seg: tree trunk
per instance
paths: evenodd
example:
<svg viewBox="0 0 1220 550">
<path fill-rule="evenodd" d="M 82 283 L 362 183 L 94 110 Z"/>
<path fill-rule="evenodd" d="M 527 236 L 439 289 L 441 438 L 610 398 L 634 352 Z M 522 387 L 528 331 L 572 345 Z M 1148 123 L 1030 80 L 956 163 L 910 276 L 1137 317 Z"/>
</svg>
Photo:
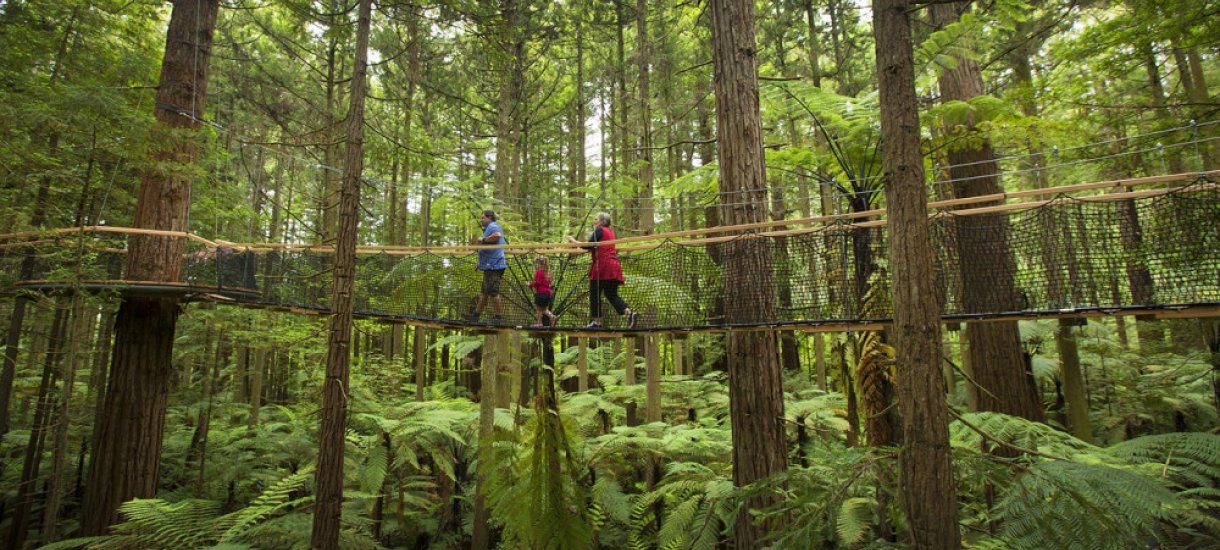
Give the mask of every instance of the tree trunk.
<svg viewBox="0 0 1220 550">
<path fill-rule="evenodd" d="M 584 22 L 578 19 L 575 23 L 576 75 L 574 83 L 575 93 L 571 126 L 571 140 L 569 154 L 572 174 L 568 194 L 571 226 L 579 225 L 587 208 L 583 187 L 587 181 L 587 161 L 585 153 L 586 141 L 586 108 L 584 60 Z"/>
<path fill-rule="evenodd" d="M 902 409 L 903 446 L 899 453 L 900 499 L 910 532 L 910 546 L 917 548 L 960 548 L 960 538 L 948 433 L 947 407 L 940 375 L 940 309 L 934 284 L 917 99 L 915 92 L 912 41 L 909 14 L 912 7 L 910 0 L 876 0 L 872 1 L 881 112 L 882 158 L 890 230 L 889 251 L 893 279 L 894 343 L 901 377 L 898 381 L 898 401 Z"/>
<path fill-rule="evenodd" d="M 645 349 L 645 371 L 646 377 L 645 400 L 645 423 L 660 422 L 662 418 L 661 400 L 662 396 L 661 387 L 661 370 L 657 335 L 648 335 L 643 337 Z"/>
<path fill-rule="evenodd" d="M 116 323 L 110 378 L 103 408 L 95 427 L 95 445 L 84 506 L 83 535 L 100 535 L 119 520 L 118 505 L 133 498 L 150 498 L 156 494 L 176 322 L 180 310 L 177 298 L 127 298 L 121 302 Z M 175 1 L 167 32 L 166 46 L 154 113 L 156 120 L 155 133 L 162 136 L 152 141 L 157 147 L 151 154 L 153 168 L 143 171 L 133 224 L 137 228 L 176 231 L 187 231 L 191 184 L 190 165 L 194 163 L 197 145 L 193 137 L 179 137 L 182 130 L 196 130 L 203 119 L 213 32 L 219 8 L 219 0 Z M 131 236 L 125 266 L 126 280 L 179 281 L 184 239 L 179 237 Z"/>
<path fill-rule="evenodd" d="M 577 360 L 578 374 L 578 391 L 585 392 L 589 390 L 588 375 L 588 338 L 578 337 L 578 356 Z"/>
<path fill-rule="evenodd" d="M 628 337 L 622 339 L 622 352 L 623 384 L 630 385 L 635 385 L 639 382 L 636 378 L 636 337 Z M 634 401 L 627 401 L 625 405 L 627 426 L 638 426 L 639 422 L 639 417 L 637 413 L 639 406 L 638 402 Z M 647 373 L 645 373 L 645 379 L 647 379 Z"/>
<path fill-rule="evenodd" d="M 825 335 L 821 332 L 816 332 L 811 335 L 813 339 L 814 347 L 813 351 L 814 355 L 814 363 L 817 386 L 823 391 L 827 391 L 827 372 L 825 358 Z"/>
<path fill-rule="evenodd" d="M 0 436 L 7 434 L 10 427 L 9 411 L 19 349 L 21 333 L 24 323 L 26 309 L 29 299 L 25 294 L 19 293 L 14 300 L 13 308 L 10 314 L 10 323 L 6 334 L 3 363 L 0 373 Z M 51 182 L 51 177 L 43 177 L 40 181 L 30 222 L 30 228 L 40 229 L 45 220 Z M 20 280 L 29 280 L 34 278 L 35 260 L 35 248 L 26 248 L 19 269 Z M 58 133 L 53 133 L 48 139 L 48 151 L 50 157 L 54 157 L 58 148 Z"/>
<path fill-rule="evenodd" d="M 505 49 L 502 53 L 508 60 L 502 72 L 496 129 L 496 146 L 495 191 L 497 197 L 517 197 L 519 183 L 515 177 L 519 161 L 519 154 L 522 108 L 521 96 L 524 87 L 525 53 L 525 41 L 522 27 L 522 7 L 518 5 L 518 0 L 501 0 L 502 24 L 498 31 L 500 48 Z"/>
<path fill-rule="evenodd" d="M 1154 116 L 1161 121 L 1168 127 L 1176 125 L 1175 116 L 1168 105 L 1156 53 L 1153 48 L 1153 43 L 1143 42 L 1136 45 L 1143 62 L 1148 80 Z M 1181 173 L 1185 170 L 1183 165 L 1180 149 L 1162 153 L 1162 159 L 1168 161 L 1167 170 L 1171 173 Z"/>
<path fill-rule="evenodd" d="M 962 308 L 969 313 L 1019 310 L 1019 297 L 1015 284 L 1015 260 L 1010 248 L 1008 220 L 1006 214 L 961 216 L 955 219 L 959 257 L 973 261 L 962 263 L 960 276 L 962 281 Z M 975 379 L 987 391 L 980 394 L 980 409 L 1014 415 L 1037 421 L 1046 421 L 1041 403 L 1029 389 L 1023 361 L 1019 330 L 1015 320 L 966 324 Z M 996 173 L 995 157 L 989 139 L 980 135 L 970 141 L 976 146 L 959 146 L 948 151 L 949 171 L 956 197 L 963 198 L 1002 192 Z M 982 74 L 977 61 L 959 56 L 956 68 L 944 71 L 938 79 L 942 103 L 968 100 L 983 94 Z M 934 23 L 942 27 L 956 22 L 969 3 L 958 2 L 950 4 L 936 4 L 931 7 Z M 963 125 L 966 132 L 975 132 L 973 116 Z M 948 129 L 947 134 L 953 134 L 954 129 Z"/>
<path fill-rule="evenodd" d="M 344 452 L 349 389 L 355 268 L 360 189 L 363 166 L 363 134 L 371 0 L 359 0 L 355 55 L 347 124 L 342 191 L 339 209 L 339 231 L 334 263 L 334 287 L 329 324 L 328 348 L 319 436 L 319 454 L 316 479 L 316 501 L 311 540 L 313 548 L 338 549 L 344 474 Z"/>
<path fill-rule="evenodd" d="M 498 350 L 498 363 L 496 369 L 494 399 L 495 407 L 501 409 L 508 409 L 511 402 L 512 390 L 512 382 L 511 365 L 514 361 L 517 349 L 512 345 L 509 332 L 502 331 L 497 333 L 496 349 Z"/>
<path fill-rule="evenodd" d="M 819 44 L 820 33 L 816 23 L 817 19 L 817 11 L 813 4 L 813 0 L 805 0 L 804 5 L 808 35 L 810 72 L 811 81 L 814 87 L 820 87 L 822 78 L 820 63 L 820 42 Z"/>
<path fill-rule="evenodd" d="M 613 157 L 618 162 L 611 162 L 612 168 L 612 177 L 616 179 L 627 170 L 634 160 L 630 149 L 628 132 L 629 124 L 629 111 L 628 107 L 629 99 L 627 89 L 627 72 L 624 33 L 627 22 L 624 10 L 625 0 L 614 0 L 616 21 L 617 40 L 616 45 L 616 62 L 614 74 L 616 88 L 612 107 L 613 111 L 611 116 L 612 142 L 617 148 L 617 154 Z M 614 218 L 627 220 L 628 216 L 617 216 L 615 212 L 611 212 Z M 620 225 L 628 227 L 625 223 Z M 603 186 L 603 196 L 605 190 Z"/>
<path fill-rule="evenodd" d="M 207 404 L 198 413 L 194 432 L 186 453 L 184 469 L 197 468 L 198 472 L 196 479 L 196 490 L 201 492 L 206 478 L 206 457 L 211 415 L 214 403 L 215 387 L 219 383 L 221 367 L 225 364 L 228 351 L 225 346 L 226 332 L 219 332 L 210 361 L 204 360 L 202 370 L 202 400 Z M 205 346 L 210 344 L 211 330 L 205 335 Z"/>
<path fill-rule="evenodd" d="M 250 415 L 248 421 L 248 426 L 252 428 L 256 427 L 260 421 L 260 415 L 262 404 L 262 397 L 265 373 L 267 362 L 268 348 L 260 347 L 255 350 L 255 358 L 253 371 L 251 373 L 251 386 L 249 398 L 250 408 Z"/>
<path fill-rule="evenodd" d="M 420 402 L 424 401 L 424 392 L 426 387 L 427 363 L 424 359 L 427 352 L 427 343 L 426 330 L 422 327 L 415 327 L 413 330 L 412 364 L 414 372 L 415 384 L 416 388 L 415 393 L 416 401 Z"/>
<path fill-rule="evenodd" d="M 651 117 L 649 78 L 649 64 L 651 60 L 650 43 L 647 27 L 647 0 L 636 0 L 636 38 L 638 50 L 636 54 L 638 71 L 638 89 L 640 112 L 639 182 L 640 186 L 638 206 L 639 228 L 644 234 L 652 234 L 654 226 L 653 175 Z"/>
<path fill-rule="evenodd" d="M 71 405 L 76 373 L 84 363 L 87 353 L 81 348 L 88 342 L 94 315 L 86 315 L 86 311 L 94 312 L 93 308 L 87 308 L 83 295 L 78 293 L 73 298 L 71 314 L 72 324 L 68 337 L 67 361 L 63 362 L 61 375 L 62 385 L 55 422 L 52 463 L 46 490 L 47 494 L 44 509 L 39 545 L 47 545 L 57 540 L 57 525 L 62 505 L 67 465 L 69 430 L 71 422 Z"/>
<path fill-rule="evenodd" d="M 480 388 L 478 394 L 479 405 L 478 456 L 480 466 L 477 475 L 473 511 L 474 520 L 471 546 L 472 550 L 488 550 L 492 547 L 491 534 L 489 526 L 490 514 L 487 501 L 487 485 L 494 472 L 492 456 L 492 438 L 494 433 L 495 391 L 500 349 L 496 346 L 498 338 L 494 333 L 484 336 L 484 350 L 480 371 Z"/>
<path fill-rule="evenodd" d="M 749 0 L 712 0 L 713 54 L 718 137 L 717 148 L 721 171 L 721 189 L 731 204 L 722 207 L 722 218 L 730 225 L 765 221 L 767 205 L 757 78 L 753 2 Z M 743 486 L 787 470 L 786 441 L 783 419 L 782 378 L 774 336 L 764 331 L 730 332 L 727 352 L 733 445 L 733 484 Z M 759 238 L 745 238 L 726 243 L 724 264 L 726 319 L 729 324 L 761 323 L 774 318 L 775 301 L 771 271 L 773 265 L 769 241 Z M 755 523 L 751 512 L 779 502 L 778 494 L 757 496 L 738 512 L 734 541 L 737 548 L 757 548 L 768 532 L 779 532 L 787 524 L 786 518 L 775 518 L 764 525 Z"/>
<path fill-rule="evenodd" d="M 9 548 L 22 549 L 28 534 L 29 520 L 38 481 L 46 430 L 51 391 L 54 380 L 53 373 L 63 345 L 67 309 L 62 302 L 62 298 L 56 298 L 56 308 L 46 352 L 43 357 L 44 363 L 35 405 L 35 413 L 28 442 L 26 446 L 23 465 L 19 481 L 16 488 L 18 494 L 9 536 Z"/>
<path fill-rule="evenodd" d="M 674 370 L 674 375 L 690 375 L 690 365 L 685 361 L 684 344 L 684 338 L 680 338 L 675 335 L 671 339 Z"/>
<path fill-rule="evenodd" d="M 1067 423 L 1071 433 L 1077 438 L 1090 443 L 1094 441 L 1089 415 L 1089 407 L 1076 339 L 1071 329 L 1075 324 L 1073 319 L 1059 318 L 1057 326 L 1056 341 L 1060 357 L 1060 369 L 1064 395 L 1068 411 Z"/>
</svg>

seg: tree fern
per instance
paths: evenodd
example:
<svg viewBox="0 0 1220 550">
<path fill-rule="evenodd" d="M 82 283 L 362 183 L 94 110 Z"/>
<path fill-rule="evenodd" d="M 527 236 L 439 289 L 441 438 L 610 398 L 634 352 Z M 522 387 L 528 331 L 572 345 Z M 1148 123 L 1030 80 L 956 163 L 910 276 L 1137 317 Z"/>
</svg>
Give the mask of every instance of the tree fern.
<svg viewBox="0 0 1220 550">
<path fill-rule="evenodd" d="M 1151 475 L 1161 478 L 1177 490 L 1178 504 L 1164 513 L 1162 530 L 1168 540 L 1186 536 L 1197 544 L 1207 541 L 1214 545 L 1220 545 L 1220 491 L 1220 436 L 1204 433 L 1174 433 L 1136 438 L 1109 447 L 1107 452 L 1130 462 L 1149 466 Z"/>
<path fill-rule="evenodd" d="M 669 508 L 657 537 L 658 547 L 667 550 L 674 550 L 685 546 L 692 531 L 692 525 L 696 516 L 704 505 L 703 497 L 699 496 L 694 496 L 678 502 L 674 506 Z"/>
<path fill-rule="evenodd" d="M 212 525 L 220 510 L 220 503 L 194 499 L 171 503 L 158 499 L 136 499 L 123 504 L 119 510 L 127 520 L 111 528 L 116 535 L 111 541 L 94 546 L 99 549 L 122 548 L 193 548 L 206 545 L 213 534 Z"/>
<path fill-rule="evenodd" d="M 496 454 L 507 458 L 496 461 L 508 471 L 493 477 L 487 492 L 496 522 L 504 527 L 503 535 L 507 545 L 539 549 L 586 548 L 592 539 L 592 531 L 585 515 L 588 509 L 587 498 L 583 489 L 574 479 L 577 471 L 572 450 L 576 429 L 575 423 L 561 415 L 557 409 L 552 377 L 543 375 L 545 386 L 536 399 L 536 411 L 521 430 L 519 442 L 497 448 Z"/>
<path fill-rule="evenodd" d="M 1011 548 L 1130 548 L 1146 546 L 1153 535 L 1158 518 L 1165 509 L 1176 502 L 1175 495 L 1155 480 L 1117 468 L 1062 461 L 1045 461 L 1033 465 L 1019 481 L 1005 491 L 996 509 L 997 517 L 1004 521 L 1000 539 Z"/>
<path fill-rule="evenodd" d="M 1045 424 L 1018 417 L 991 412 L 974 412 L 961 415 L 971 426 L 957 420 L 950 424 L 950 444 L 956 448 L 971 450 L 979 450 L 983 445 L 994 446 L 994 442 L 988 441 L 976 429 L 981 430 L 990 436 L 1021 447 L 1064 458 L 1085 454 L 1092 456 L 1094 460 L 1105 460 L 1105 456 L 1099 448 Z"/>
<path fill-rule="evenodd" d="M 221 533 L 219 538 L 221 542 L 240 540 L 241 533 L 252 525 L 284 509 L 312 499 L 301 499 L 290 501 L 291 494 L 301 490 L 313 478 L 313 468 L 307 468 L 299 472 L 285 476 L 281 480 L 269 487 L 247 507 L 222 517 L 215 522 L 215 526 Z"/>
</svg>

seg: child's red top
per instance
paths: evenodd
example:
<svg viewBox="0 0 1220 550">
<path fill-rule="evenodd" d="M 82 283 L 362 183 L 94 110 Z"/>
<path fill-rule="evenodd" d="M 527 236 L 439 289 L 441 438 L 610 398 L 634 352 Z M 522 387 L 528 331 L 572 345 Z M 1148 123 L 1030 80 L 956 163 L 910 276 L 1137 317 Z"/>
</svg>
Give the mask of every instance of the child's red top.
<svg viewBox="0 0 1220 550">
<path fill-rule="evenodd" d="M 551 283 L 551 279 L 545 270 L 541 269 L 538 269 L 535 274 L 533 281 L 528 284 L 528 286 L 534 289 L 537 294 L 552 294 Z"/>
</svg>

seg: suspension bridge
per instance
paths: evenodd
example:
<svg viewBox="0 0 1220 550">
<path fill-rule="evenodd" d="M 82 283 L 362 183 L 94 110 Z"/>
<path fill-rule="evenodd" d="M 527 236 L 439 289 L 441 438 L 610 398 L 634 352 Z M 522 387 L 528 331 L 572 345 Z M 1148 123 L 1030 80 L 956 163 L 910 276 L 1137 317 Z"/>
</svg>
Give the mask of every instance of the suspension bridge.
<svg viewBox="0 0 1220 550">
<path fill-rule="evenodd" d="M 838 215 L 699 229 L 617 239 L 616 244 L 627 280 L 620 294 L 643 317 L 634 329 L 612 316 L 604 327 L 587 329 L 589 253 L 579 245 L 567 243 L 504 244 L 509 265 L 502 287 L 504 317 L 465 321 L 479 294 L 481 276 L 476 267 L 476 246 L 360 246 L 356 257 L 356 318 L 456 330 L 520 329 L 586 333 L 672 332 L 777 329 L 812 331 L 877 330 L 891 320 L 886 211 L 869 210 Z M 1220 186 L 1214 180 L 1220 170 L 1068 185 L 929 203 L 934 275 L 945 322 L 1126 315 L 1193 317 L 1220 315 Z M 239 243 L 176 232 L 97 226 L 0 235 L 0 284 L 8 293 L 82 291 L 165 297 L 326 316 L 332 288 L 333 247 L 282 243 Z M 122 271 L 129 240 L 141 238 L 184 240 L 180 279 L 174 281 L 124 281 Z M 549 257 L 555 284 L 555 327 L 537 327 L 529 282 L 533 276 L 532 259 L 539 254 Z M 757 281 L 726 281 L 723 266 L 741 246 L 764 246 L 769 259 Z M 771 315 L 750 323 L 729 323 L 724 314 L 729 287 L 746 290 L 730 299 L 771 304 Z"/>
</svg>

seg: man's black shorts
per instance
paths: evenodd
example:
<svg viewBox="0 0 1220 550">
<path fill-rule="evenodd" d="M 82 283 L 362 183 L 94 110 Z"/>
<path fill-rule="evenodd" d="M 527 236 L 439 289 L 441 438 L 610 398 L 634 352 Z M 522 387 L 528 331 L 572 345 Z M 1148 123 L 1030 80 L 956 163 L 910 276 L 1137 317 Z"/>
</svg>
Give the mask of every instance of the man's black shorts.
<svg viewBox="0 0 1220 550">
<path fill-rule="evenodd" d="M 495 296 L 500 293 L 500 285 L 505 269 L 497 270 L 484 270 L 481 291 L 484 295 Z"/>
</svg>

